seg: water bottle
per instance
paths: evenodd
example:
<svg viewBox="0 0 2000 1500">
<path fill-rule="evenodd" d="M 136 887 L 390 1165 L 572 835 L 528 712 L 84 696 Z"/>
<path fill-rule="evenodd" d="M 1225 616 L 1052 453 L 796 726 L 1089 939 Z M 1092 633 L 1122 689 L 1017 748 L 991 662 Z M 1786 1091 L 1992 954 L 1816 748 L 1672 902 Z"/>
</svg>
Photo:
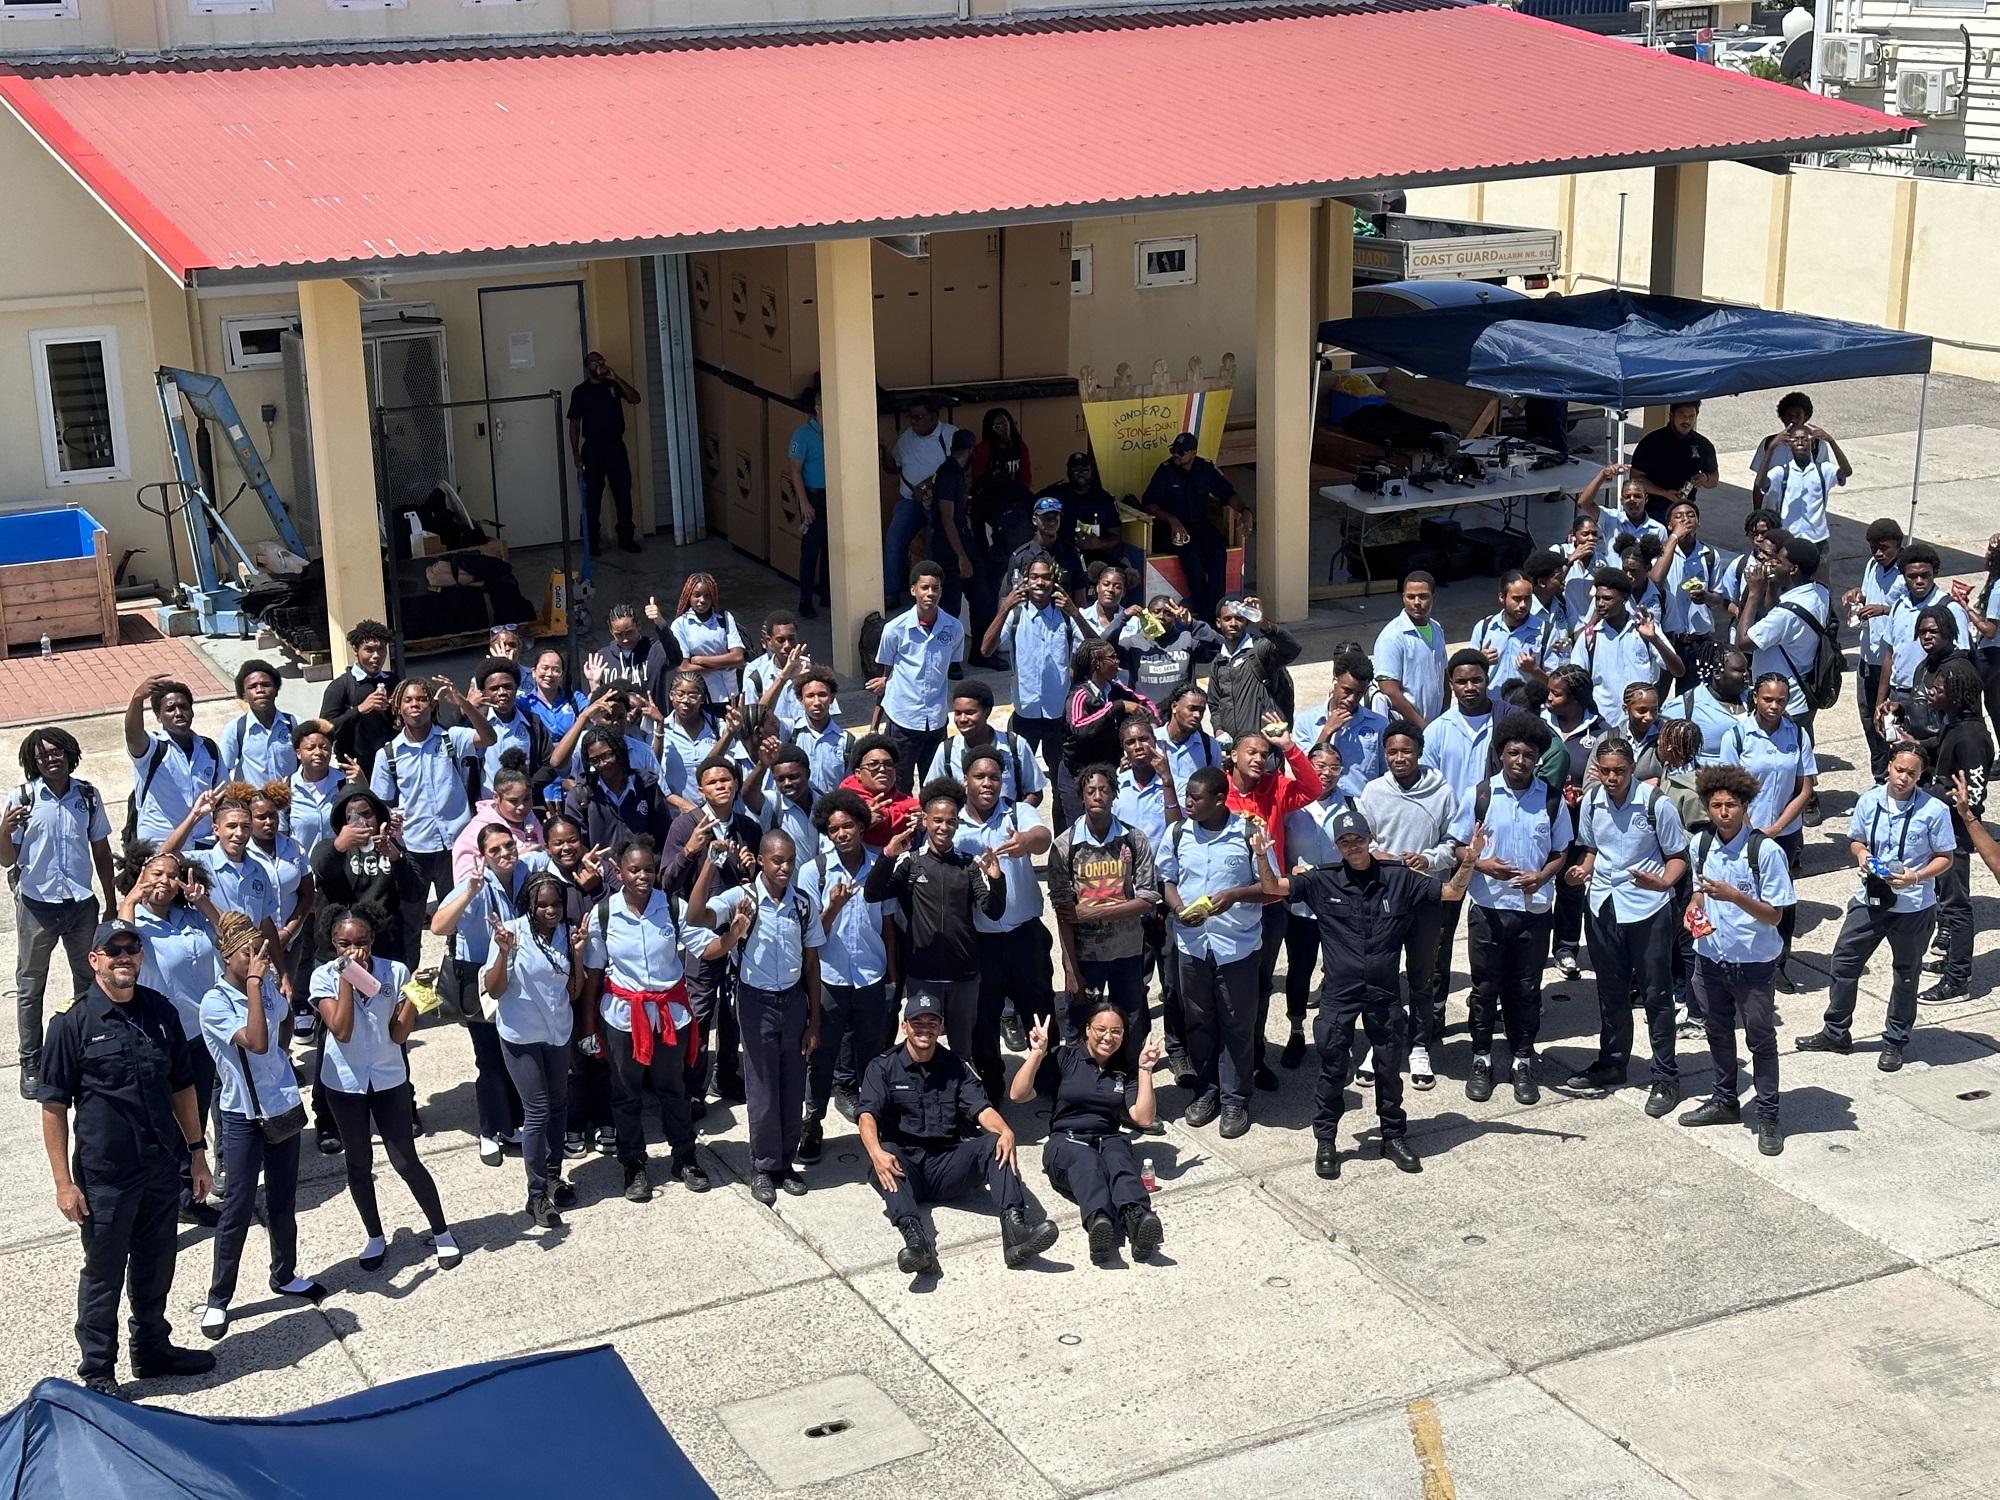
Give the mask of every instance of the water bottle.
<svg viewBox="0 0 2000 1500">
<path fill-rule="evenodd" d="M 1142 1160 L 1141 1178 L 1142 1184 L 1149 1193 L 1156 1192 L 1158 1188 L 1154 1159 L 1149 1157 Z"/>
<path fill-rule="evenodd" d="M 45 659 L 53 657 L 54 652 L 50 636 L 45 632 L 41 635 L 39 644 L 41 657 Z"/>
</svg>

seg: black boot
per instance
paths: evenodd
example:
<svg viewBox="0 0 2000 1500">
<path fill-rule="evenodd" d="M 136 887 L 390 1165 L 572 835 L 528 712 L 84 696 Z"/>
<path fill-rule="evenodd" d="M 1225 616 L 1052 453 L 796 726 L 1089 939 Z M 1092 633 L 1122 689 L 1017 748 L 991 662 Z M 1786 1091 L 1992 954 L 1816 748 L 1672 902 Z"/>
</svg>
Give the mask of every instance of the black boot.
<svg viewBox="0 0 2000 1500">
<path fill-rule="evenodd" d="M 1118 1226 L 1109 1213 L 1099 1212 L 1091 1217 L 1085 1227 L 1088 1235 L 1090 1257 L 1094 1264 L 1107 1262 L 1115 1255 L 1118 1232 Z"/>
<path fill-rule="evenodd" d="M 939 1267 L 934 1248 L 919 1218 L 910 1215 L 896 1221 L 896 1226 L 902 1235 L 904 1244 L 897 1257 L 898 1269 L 907 1275 L 938 1274 Z"/>
<path fill-rule="evenodd" d="M 1124 1227 L 1131 1257 L 1134 1261 L 1145 1260 L 1157 1252 L 1164 1240 L 1163 1226 L 1158 1216 L 1148 1205 L 1128 1205 L 1123 1212 Z"/>
<path fill-rule="evenodd" d="M 1049 1249 L 1058 1238 L 1059 1228 L 1053 1221 L 1045 1219 L 1033 1225 L 1027 1222 L 1024 1209 L 1012 1208 L 1002 1214 L 1003 1259 L 1010 1268 L 1017 1268 Z"/>
</svg>

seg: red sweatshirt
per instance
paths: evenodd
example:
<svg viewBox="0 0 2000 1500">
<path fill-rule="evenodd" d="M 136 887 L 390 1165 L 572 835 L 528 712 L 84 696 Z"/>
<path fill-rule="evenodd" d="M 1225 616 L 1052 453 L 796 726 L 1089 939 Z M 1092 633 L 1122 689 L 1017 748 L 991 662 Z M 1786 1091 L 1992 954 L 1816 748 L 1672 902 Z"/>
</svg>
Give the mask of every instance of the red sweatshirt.
<svg viewBox="0 0 2000 1500">
<path fill-rule="evenodd" d="M 1288 775 L 1266 774 L 1252 790 L 1245 794 L 1231 778 L 1226 804 L 1232 812 L 1254 814 L 1263 820 L 1271 843 L 1273 864 L 1281 875 L 1287 872 L 1284 822 L 1287 815 L 1316 801 L 1324 790 L 1323 782 L 1304 751 L 1293 743 L 1285 751 Z"/>
<path fill-rule="evenodd" d="M 864 833 L 864 844 L 878 850 L 882 849 L 902 826 L 911 812 L 919 810 L 917 800 L 896 790 L 884 802 L 878 803 L 875 794 L 867 788 L 856 774 L 849 774 L 839 785 L 841 789 L 853 792 L 880 814 Z"/>
</svg>

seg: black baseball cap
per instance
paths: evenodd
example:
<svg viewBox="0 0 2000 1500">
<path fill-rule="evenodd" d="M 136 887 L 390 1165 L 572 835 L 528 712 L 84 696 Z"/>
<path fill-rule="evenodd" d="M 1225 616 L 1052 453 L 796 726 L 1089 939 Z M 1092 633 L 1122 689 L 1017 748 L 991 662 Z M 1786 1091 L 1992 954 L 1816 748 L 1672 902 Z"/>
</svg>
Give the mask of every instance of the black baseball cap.
<svg viewBox="0 0 2000 1500">
<path fill-rule="evenodd" d="M 1194 434 L 1187 432 L 1183 432 L 1173 439 L 1170 449 L 1171 453 L 1177 455 L 1193 451 L 1198 447 L 1198 441 Z"/>
<path fill-rule="evenodd" d="M 143 941 L 143 935 L 134 924 L 123 919 L 114 918 L 100 923 L 95 931 L 92 942 L 92 951 L 104 950 L 108 943 L 121 936 L 129 936 Z"/>
<path fill-rule="evenodd" d="M 926 988 L 920 986 L 912 988 L 906 1000 L 903 1019 L 907 1022 L 926 1015 L 935 1017 L 943 1022 L 944 1014 L 940 1000 Z"/>
<path fill-rule="evenodd" d="M 1089 453 L 1085 451 L 1077 451 L 1068 456 L 1066 463 L 1066 469 L 1072 471 L 1093 466 L 1093 462 Z"/>
</svg>

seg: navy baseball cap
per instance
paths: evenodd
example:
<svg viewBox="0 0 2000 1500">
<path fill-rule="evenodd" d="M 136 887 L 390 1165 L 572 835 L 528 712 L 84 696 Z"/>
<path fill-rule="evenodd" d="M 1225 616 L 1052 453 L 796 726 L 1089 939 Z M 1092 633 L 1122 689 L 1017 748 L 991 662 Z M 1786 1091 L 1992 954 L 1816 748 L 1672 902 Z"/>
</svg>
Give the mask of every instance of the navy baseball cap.
<svg viewBox="0 0 2000 1500">
<path fill-rule="evenodd" d="M 1066 463 L 1066 468 L 1071 471 L 1079 469 L 1092 467 L 1092 460 L 1088 452 L 1082 451 L 1077 451 L 1068 456 Z"/>
<path fill-rule="evenodd" d="M 940 1000 L 924 987 L 913 987 L 906 1000 L 904 1011 L 905 1022 L 927 1015 L 943 1021 L 944 1015 Z"/>
<path fill-rule="evenodd" d="M 1045 497 L 1037 502 L 1034 508 L 1034 514 L 1060 513 L 1063 508 L 1061 500 L 1054 497 Z"/>
<path fill-rule="evenodd" d="M 104 950 L 108 943 L 121 936 L 129 936 L 143 941 L 143 935 L 133 923 L 122 919 L 113 919 L 102 922 L 96 929 L 92 941 L 92 951 Z"/>
<path fill-rule="evenodd" d="M 1372 837 L 1372 830 L 1364 817 L 1351 807 L 1336 815 L 1330 829 L 1331 836 L 1337 843 L 1341 838 L 1353 836 L 1368 839 Z"/>
<path fill-rule="evenodd" d="M 1173 439 L 1170 449 L 1171 453 L 1178 455 L 1193 451 L 1198 447 L 1198 441 L 1194 434 L 1187 432 L 1183 432 Z"/>
</svg>

